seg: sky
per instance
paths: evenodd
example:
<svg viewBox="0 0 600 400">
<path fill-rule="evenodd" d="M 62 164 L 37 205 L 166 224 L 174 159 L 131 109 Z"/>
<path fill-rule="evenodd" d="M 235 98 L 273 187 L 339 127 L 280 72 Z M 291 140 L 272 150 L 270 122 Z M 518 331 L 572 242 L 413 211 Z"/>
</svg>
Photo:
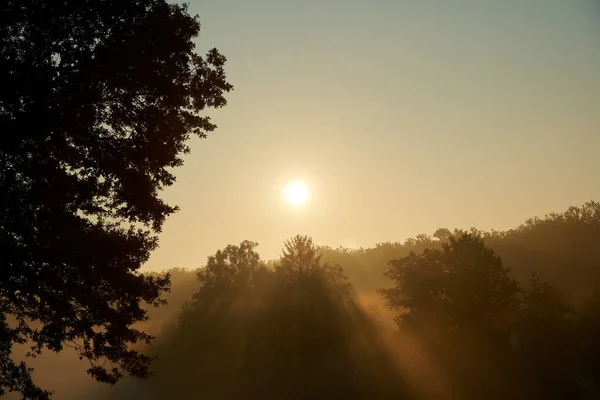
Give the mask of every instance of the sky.
<svg viewBox="0 0 600 400">
<path fill-rule="evenodd" d="M 268 260 L 279 256 L 285 240 L 299 233 L 312 236 L 317 245 L 367 247 L 386 241 L 401 241 L 420 233 L 432 233 L 439 228 L 511 229 L 531 217 L 566 210 L 569 206 L 600 199 L 600 2 L 596 0 L 319 0 L 191 0 L 190 13 L 199 15 L 203 29 L 196 46 L 200 53 L 216 46 L 228 59 L 227 74 L 235 89 L 229 95 L 227 108 L 208 112 L 219 128 L 206 139 L 193 139 L 184 166 L 176 171 L 177 183 L 164 191 L 164 199 L 182 209 L 165 222 L 158 248 L 143 269 L 194 268 L 204 265 L 206 258 L 220 248 L 246 240 L 258 241 L 260 255 Z M 311 195 L 304 207 L 291 207 L 281 195 L 286 183 L 304 181 Z"/>
</svg>

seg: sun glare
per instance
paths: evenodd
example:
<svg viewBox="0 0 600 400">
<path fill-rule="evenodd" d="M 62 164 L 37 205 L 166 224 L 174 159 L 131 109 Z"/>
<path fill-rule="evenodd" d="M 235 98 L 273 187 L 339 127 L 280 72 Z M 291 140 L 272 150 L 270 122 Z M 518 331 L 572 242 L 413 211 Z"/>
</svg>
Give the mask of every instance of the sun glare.
<svg viewBox="0 0 600 400">
<path fill-rule="evenodd" d="M 299 206 L 304 204 L 308 201 L 309 193 L 307 186 L 303 183 L 298 182 L 294 182 L 286 186 L 285 191 L 285 197 L 288 203 L 294 206 Z"/>
</svg>

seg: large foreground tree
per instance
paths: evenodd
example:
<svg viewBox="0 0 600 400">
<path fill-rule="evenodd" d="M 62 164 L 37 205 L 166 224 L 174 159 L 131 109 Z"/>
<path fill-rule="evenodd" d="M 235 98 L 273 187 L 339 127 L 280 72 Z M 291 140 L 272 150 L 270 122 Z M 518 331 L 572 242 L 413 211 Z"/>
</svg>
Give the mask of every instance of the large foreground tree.
<svg viewBox="0 0 600 400">
<path fill-rule="evenodd" d="M 131 349 L 132 344 L 152 338 L 132 326 L 145 319 L 143 304 L 159 305 L 161 292 L 168 288 L 168 280 L 143 276 L 136 272 L 157 245 L 156 237 L 166 217 L 177 210 L 160 199 L 160 190 L 176 181 L 171 171 L 182 164 L 181 155 L 189 151 L 186 142 L 192 134 L 203 137 L 215 127 L 202 110 L 225 106 L 224 93 L 230 90 L 224 71 L 225 58 L 214 48 L 203 57 L 195 53 L 194 41 L 200 30 L 198 18 L 189 15 L 186 6 L 169 4 L 163 0 L 4 0 L 0 7 L 0 396 L 6 391 L 20 391 L 24 398 L 46 398 L 49 394 L 36 386 L 26 365 L 12 361 L 13 345 L 29 343 L 35 355 L 45 348 L 60 352 L 64 345 L 74 346 L 82 358 L 90 359 L 89 373 L 100 381 L 114 383 L 125 374 L 145 378 L 150 359 Z"/>
</svg>

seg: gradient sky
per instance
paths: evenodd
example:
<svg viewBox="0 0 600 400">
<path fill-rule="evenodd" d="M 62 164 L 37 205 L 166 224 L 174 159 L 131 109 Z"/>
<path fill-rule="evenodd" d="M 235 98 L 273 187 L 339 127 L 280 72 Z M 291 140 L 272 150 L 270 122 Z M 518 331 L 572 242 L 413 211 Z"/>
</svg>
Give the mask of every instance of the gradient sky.
<svg viewBox="0 0 600 400">
<path fill-rule="evenodd" d="M 259 250 L 264 259 L 278 257 L 284 240 L 298 233 L 311 235 L 318 244 L 368 247 L 382 241 L 402 241 L 421 232 L 432 233 L 439 227 L 494 229 L 513 228 L 528 218 L 600 198 L 600 3 L 595 0 L 411 0 L 296 0 L 192 0 L 191 12 L 200 16 L 204 28 L 197 47 L 202 52 L 214 46 L 228 57 L 228 76 L 235 89 L 226 108 L 211 114 L 220 128 L 205 140 L 194 139 L 184 167 L 177 170 L 177 184 L 164 192 L 166 200 L 181 207 L 181 211 L 166 221 L 159 247 L 144 268 L 199 267 L 217 249 L 246 239 L 260 242 Z M 297 178 L 306 181 L 312 192 L 311 203 L 297 211 L 282 202 L 282 185 Z"/>
</svg>

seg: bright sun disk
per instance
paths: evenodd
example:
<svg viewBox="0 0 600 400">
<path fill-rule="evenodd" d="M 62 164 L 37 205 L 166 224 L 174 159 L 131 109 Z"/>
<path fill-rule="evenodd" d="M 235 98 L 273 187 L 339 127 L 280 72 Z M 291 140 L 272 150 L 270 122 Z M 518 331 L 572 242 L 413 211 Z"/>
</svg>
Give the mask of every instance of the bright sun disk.
<svg viewBox="0 0 600 400">
<path fill-rule="evenodd" d="M 309 195 L 308 189 L 305 184 L 299 182 L 295 182 L 288 185 L 285 189 L 285 197 L 288 203 L 292 205 L 297 206 L 305 204 L 308 199 Z"/>
</svg>

